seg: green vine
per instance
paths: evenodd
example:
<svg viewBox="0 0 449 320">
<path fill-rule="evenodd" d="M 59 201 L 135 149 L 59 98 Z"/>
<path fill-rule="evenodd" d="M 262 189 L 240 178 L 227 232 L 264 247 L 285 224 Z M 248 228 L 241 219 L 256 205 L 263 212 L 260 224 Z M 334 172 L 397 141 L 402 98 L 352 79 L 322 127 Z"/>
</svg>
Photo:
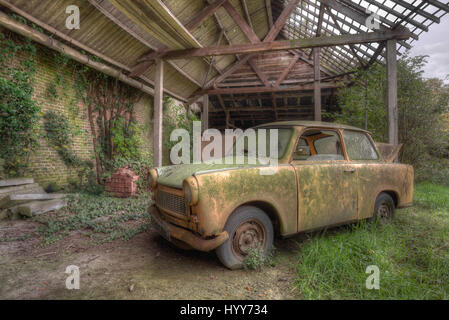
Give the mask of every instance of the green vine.
<svg viewBox="0 0 449 320">
<path fill-rule="evenodd" d="M 60 94 L 57 88 L 63 88 L 63 89 L 68 87 L 68 81 L 64 76 L 62 71 L 65 70 L 71 61 L 70 57 L 66 55 L 54 52 L 54 65 L 58 67 L 54 78 L 52 82 L 50 82 L 47 88 L 47 95 L 51 98 L 56 99 L 60 98 Z M 68 94 L 64 91 L 66 98 Z"/>
<path fill-rule="evenodd" d="M 38 138 L 39 128 L 38 123 L 40 116 L 40 106 L 32 99 L 33 91 L 34 76 L 36 71 L 36 48 L 29 39 L 23 40 L 11 33 L 0 33 L 0 143 L 2 150 L 0 157 L 3 176 L 8 177 L 20 176 L 29 165 L 29 156 L 39 147 Z"/>
<path fill-rule="evenodd" d="M 65 115 L 57 114 L 51 110 L 44 115 L 44 128 L 46 133 L 46 137 L 49 143 L 56 151 L 67 167 L 71 167 L 78 170 L 79 181 L 79 185 L 83 185 L 87 181 L 91 180 L 93 165 L 92 161 L 82 159 L 76 155 L 72 148 L 73 142 L 73 136 L 70 125 Z"/>
</svg>

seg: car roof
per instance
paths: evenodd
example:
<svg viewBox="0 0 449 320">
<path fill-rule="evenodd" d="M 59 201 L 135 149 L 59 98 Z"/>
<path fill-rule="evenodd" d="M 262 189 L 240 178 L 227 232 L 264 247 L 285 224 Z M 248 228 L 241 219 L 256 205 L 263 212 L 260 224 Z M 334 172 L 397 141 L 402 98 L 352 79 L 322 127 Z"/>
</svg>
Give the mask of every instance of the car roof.
<svg viewBox="0 0 449 320">
<path fill-rule="evenodd" d="M 255 127 L 255 128 L 274 127 L 296 126 L 309 127 L 319 127 L 337 129 L 345 129 L 358 131 L 367 132 L 367 131 L 356 127 L 347 125 L 328 122 L 312 121 L 304 121 L 298 120 L 296 121 L 284 121 L 268 123 Z"/>
</svg>

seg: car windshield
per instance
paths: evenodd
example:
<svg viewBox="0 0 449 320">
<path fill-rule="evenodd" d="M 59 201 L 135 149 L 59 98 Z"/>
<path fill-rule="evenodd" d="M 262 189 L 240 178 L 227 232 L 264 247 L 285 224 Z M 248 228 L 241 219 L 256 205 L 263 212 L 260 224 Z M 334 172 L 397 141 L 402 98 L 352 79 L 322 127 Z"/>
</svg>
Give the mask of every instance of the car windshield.
<svg viewBox="0 0 449 320">
<path fill-rule="evenodd" d="M 244 155 L 250 157 L 260 157 L 281 159 L 284 156 L 291 138 L 293 132 L 292 128 L 262 128 L 258 129 L 249 129 L 243 132 L 244 133 L 235 138 L 235 142 L 232 149 L 227 152 L 226 156 L 239 155 Z"/>
</svg>

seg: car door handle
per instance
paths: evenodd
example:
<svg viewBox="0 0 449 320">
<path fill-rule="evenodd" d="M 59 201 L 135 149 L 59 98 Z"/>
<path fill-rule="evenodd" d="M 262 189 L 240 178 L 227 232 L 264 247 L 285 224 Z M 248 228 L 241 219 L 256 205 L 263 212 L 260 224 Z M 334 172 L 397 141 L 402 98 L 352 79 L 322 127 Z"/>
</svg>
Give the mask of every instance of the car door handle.
<svg viewBox="0 0 449 320">
<path fill-rule="evenodd" d="M 356 171 L 356 169 L 354 168 L 346 168 L 345 167 L 344 172 L 351 173 L 355 173 Z"/>
</svg>

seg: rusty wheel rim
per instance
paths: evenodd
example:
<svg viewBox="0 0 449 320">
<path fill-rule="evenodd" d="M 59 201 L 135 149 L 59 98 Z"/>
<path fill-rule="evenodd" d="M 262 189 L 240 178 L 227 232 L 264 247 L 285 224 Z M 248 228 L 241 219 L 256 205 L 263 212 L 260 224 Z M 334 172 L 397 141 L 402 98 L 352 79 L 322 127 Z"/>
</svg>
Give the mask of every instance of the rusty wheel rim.
<svg viewBox="0 0 449 320">
<path fill-rule="evenodd" d="M 232 241 L 232 250 L 236 257 L 237 257 L 242 261 L 247 254 L 248 249 L 257 247 L 264 248 L 266 240 L 266 233 L 265 229 L 261 223 L 254 219 L 250 219 L 243 222 L 239 225 L 234 233 Z"/>
<path fill-rule="evenodd" d="M 389 220 L 391 217 L 391 212 L 392 210 L 388 203 L 385 202 L 381 204 L 378 209 L 377 214 L 379 220 L 384 221 Z"/>
</svg>

